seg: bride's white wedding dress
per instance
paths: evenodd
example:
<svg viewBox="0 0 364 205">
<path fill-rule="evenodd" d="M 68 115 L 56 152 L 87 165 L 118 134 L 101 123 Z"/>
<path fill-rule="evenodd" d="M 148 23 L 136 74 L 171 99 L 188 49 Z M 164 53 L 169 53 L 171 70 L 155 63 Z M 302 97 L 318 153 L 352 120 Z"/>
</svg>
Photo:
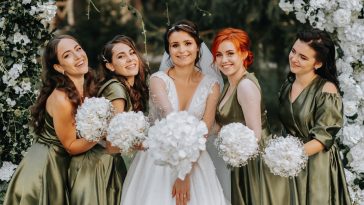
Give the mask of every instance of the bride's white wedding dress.
<svg viewBox="0 0 364 205">
<path fill-rule="evenodd" d="M 139 151 L 136 155 L 128 171 L 123 187 L 121 205 L 176 205 L 175 198 L 172 197 L 172 188 L 178 176 L 167 166 L 155 165 L 152 156 L 146 151 Z M 223 205 L 227 204 L 220 184 L 217 177 L 213 163 L 207 151 L 203 151 L 198 161 L 193 166 L 190 176 L 190 198 L 189 205 Z M 153 119 L 160 119 L 164 117 L 169 113 L 173 111 L 179 111 L 178 98 L 175 86 L 173 81 L 164 71 L 159 71 L 151 76 L 151 84 L 150 117 Z M 217 81 L 215 78 L 205 75 L 198 86 L 189 104 L 187 111 L 199 119 L 203 119 L 207 99 Z"/>
</svg>

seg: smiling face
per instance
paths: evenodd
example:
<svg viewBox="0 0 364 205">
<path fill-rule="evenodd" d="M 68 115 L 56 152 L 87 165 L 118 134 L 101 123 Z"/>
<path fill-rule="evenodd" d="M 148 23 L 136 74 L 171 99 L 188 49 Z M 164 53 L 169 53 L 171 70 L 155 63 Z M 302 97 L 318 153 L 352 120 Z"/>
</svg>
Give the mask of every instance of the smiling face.
<svg viewBox="0 0 364 205">
<path fill-rule="evenodd" d="M 67 38 L 63 38 L 65 39 L 60 40 L 57 47 L 57 54 L 58 64 L 54 64 L 54 68 L 59 72 L 69 76 L 82 76 L 88 72 L 88 60 L 87 56 L 85 52 L 82 48 L 75 40 Z"/>
<path fill-rule="evenodd" d="M 229 40 L 225 40 L 218 46 L 216 54 L 216 64 L 222 73 L 227 76 L 231 76 L 237 73 L 242 69 L 246 70 L 245 69 L 243 65 L 243 62 L 246 57 L 246 53 L 244 57 L 244 53 L 242 54 L 238 51 L 237 50 L 233 43 Z"/>
<path fill-rule="evenodd" d="M 116 43 L 112 49 L 112 58 L 111 63 L 107 63 L 106 66 L 108 69 L 114 72 L 119 75 L 126 77 L 127 79 L 131 78 L 135 79 L 133 78 L 138 74 L 139 70 L 139 66 L 140 62 L 138 57 L 135 51 L 129 46 L 123 43 Z"/>
<path fill-rule="evenodd" d="M 199 48 L 195 40 L 187 33 L 183 31 L 177 31 L 170 34 L 169 39 L 169 53 L 174 65 L 178 67 L 193 66 L 194 66 L 199 50 Z"/>
<path fill-rule="evenodd" d="M 297 76 L 309 74 L 311 75 L 315 74 L 315 69 L 321 67 L 322 63 L 316 60 L 315 56 L 316 54 L 315 50 L 312 49 L 307 43 L 302 41 L 298 39 L 294 44 L 289 55 L 289 59 L 290 71 L 296 75 Z"/>
</svg>

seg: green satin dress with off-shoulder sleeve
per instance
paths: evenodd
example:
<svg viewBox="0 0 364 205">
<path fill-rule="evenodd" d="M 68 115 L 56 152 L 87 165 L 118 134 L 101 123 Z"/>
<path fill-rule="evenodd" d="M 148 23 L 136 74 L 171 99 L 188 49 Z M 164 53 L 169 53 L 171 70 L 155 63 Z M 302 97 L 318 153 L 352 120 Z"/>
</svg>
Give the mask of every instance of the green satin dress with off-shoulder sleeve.
<svg viewBox="0 0 364 205">
<path fill-rule="evenodd" d="M 35 138 L 34 142 L 27 152 L 14 173 L 8 187 L 4 200 L 4 205 L 56 205 L 69 205 L 69 199 L 67 183 L 67 173 L 71 157 L 64 148 L 57 136 L 54 127 L 52 118 L 46 111 L 45 116 L 45 121 L 44 132 Z"/>
<path fill-rule="evenodd" d="M 290 94 L 292 86 L 291 82 L 287 80 L 283 85 L 280 92 L 279 103 L 279 116 L 287 134 L 297 137 L 305 143 L 314 139 L 320 141 L 324 146 L 324 150 L 309 157 L 307 167 L 296 177 L 290 178 L 290 195 L 292 199 L 290 204 L 297 205 L 350 205 L 351 201 L 348 190 L 343 167 L 340 157 L 338 147 L 335 141 L 337 132 L 341 129 L 343 121 L 343 109 L 342 100 L 339 94 L 322 92 L 323 86 L 328 81 L 318 76 L 298 95 L 294 102 L 290 102 Z"/>
<path fill-rule="evenodd" d="M 274 176 L 262 162 L 261 156 L 259 156 L 253 160 L 249 161 L 247 165 L 237 168 L 233 168 L 231 174 L 231 198 L 232 205 L 284 205 L 290 197 L 286 195 L 288 192 L 288 180 L 282 177 Z M 222 107 L 218 106 L 216 114 L 216 121 L 222 126 L 235 122 L 239 122 L 246 125 L 244 114 L 238 100 L 237 91 L 236 87 L 233 92 Z M 267 113 L 265 107 L 261 90 L 258 80 L 253 73 L 246 73 L 239 82 L 244 79 L 249 79 L 257 86 L 261 94 L 261 115 L 257 117 L 261 117 L 262 131 L 261 135 L 260 148 L 263 149 L 270 138 L 271 140 L 271 135 L 267 118 Z M 226 93 L 230 85 L 227 81 L 224 87 L 219 103 L 220 104 Z"/>
<path fill-rule="evenodd" d="M 103 146 L 99 144 L 97 144 L 90 150 L 82 154 L 72 157 L 69 170 L 69 185 L 71 190 L 70 201 L 72 205 L 84 205 L 88 204 L 97 205 L 120 205 L 122 189 L 122 187 L 127 171 L 123 158 L 120 154 L 109 154 Z M 120 82 L 115 79 L 111 79 L 103 84 L 99 90 L 98 95 L 112 101 L 116 99 L 124 99 L 126 103 L 125 111 L 131 111 L 132 109 L 131 99 L 127 93 L 126 89 Z"/>
</svg>

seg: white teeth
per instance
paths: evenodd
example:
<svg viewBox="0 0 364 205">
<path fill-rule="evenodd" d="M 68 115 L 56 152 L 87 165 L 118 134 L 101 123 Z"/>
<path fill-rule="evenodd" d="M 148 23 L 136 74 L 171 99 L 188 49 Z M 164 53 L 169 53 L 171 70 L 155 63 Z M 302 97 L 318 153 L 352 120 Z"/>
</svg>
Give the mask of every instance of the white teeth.
<svg viewBox="0 0 364 205">
<path fill-rule="evenodd" d="M 84 61 L 79 62 L 81 63 L 76 64 L 77 67 L 82 66 L 84 63 Z"/>
<path fill-rule="evenodd" d="M 136 67 L 136 64 L 133 64 L 125 67 L 128 69 L 132 69 Z"/>
</svg>

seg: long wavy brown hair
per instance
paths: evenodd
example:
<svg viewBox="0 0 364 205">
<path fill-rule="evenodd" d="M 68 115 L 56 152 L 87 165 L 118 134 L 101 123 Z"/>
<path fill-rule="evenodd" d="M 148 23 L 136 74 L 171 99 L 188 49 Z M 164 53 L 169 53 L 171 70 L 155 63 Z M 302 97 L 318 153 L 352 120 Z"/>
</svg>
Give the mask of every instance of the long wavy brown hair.
<svg viewBox="0 0 364 205">
<path fill-rule="evenodd" d="M 59 63 L 57 56 L 57 50 L 59 43 L 62 39 L 71 39 L 79 43 L 75 38 L 69 35 L 59 35 L 50 40 L 46 46 L 43 55 L 42 85 L 40 89 L 40 93 L 35 103 L 31 109 L 31 115 L 32 119 L 31 124 L 34 128 L 35 134 L 41 134 L 44 130 L 46 111 L 46 103 L 48 98 L 52 92 L 56 89 L 60 90 L 66 93 L 72 105 L 73 109 L 73 115 L 75 115 L 78 106 L 82 103 L 82 99 L 80 94 L 77 90 L 72 80 L 66 75 L 64 75 L 54 69 L 54 65 Z M 94 96 L 96 88 L 92 72 L 90 71 L 85 75 L 84 92 L 84 96 Z"/>
<path fill-rule="evenodd" d="M 149 90 L 146 81 L 147 77 L 149 74 L 149 70 L 148 70 L 145 62 L 140 53 L 136 48 L 134 41 L 130 37 L 122 35 L 117 35 L 111 40 L 105 44 L 99 57 L 100 63 L 101 74 L 101 78 L 100 83 L 98 87 L 100 87 L 107 81 L 113 78 L 117 79 L 117 80 L 123 84 L 127 91 L 130 96 L 132 104 L 133 111 L 147 111 L 147 103 L 149 96 Z M 125 44 L 134 50 L 139 60 L 139 71 L 135 78 L 133 86 L 128 85 L 126 77 L 123 76 L 109 70 L 106 66 L 107 63 L 112 63 L 112 50 L 117 43 Z"/>
</svg>

